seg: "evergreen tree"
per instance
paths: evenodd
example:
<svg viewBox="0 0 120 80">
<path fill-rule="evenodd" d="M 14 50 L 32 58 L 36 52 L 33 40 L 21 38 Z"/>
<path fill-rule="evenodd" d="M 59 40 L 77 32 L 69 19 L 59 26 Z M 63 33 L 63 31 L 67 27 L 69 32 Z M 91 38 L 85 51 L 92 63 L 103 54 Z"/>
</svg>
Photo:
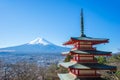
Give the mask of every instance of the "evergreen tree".
<svg viewBox="0 0 120 80">
<path fill-rule="evenodd" d="M 102 64 L 106 63 L 106 57 L 100 56 L 96 59 L 99 61 L 97 62 Z"/>
</svg>

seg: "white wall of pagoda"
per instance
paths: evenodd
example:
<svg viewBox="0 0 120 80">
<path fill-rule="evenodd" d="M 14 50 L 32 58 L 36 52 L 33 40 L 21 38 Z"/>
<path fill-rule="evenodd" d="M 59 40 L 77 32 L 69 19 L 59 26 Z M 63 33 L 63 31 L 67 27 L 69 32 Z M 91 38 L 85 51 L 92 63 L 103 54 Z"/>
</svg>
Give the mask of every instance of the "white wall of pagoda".
<svg viewBox="0 0 120 80">
<path fill-rule="evenodd" d="M 91 42 L 78 42 L 74 43 L 74 48 L 72 49 L 76 50 L 74 49 L 79 50 L 96 50 L 96 48 L 93 48 L 93 46 Z"/>
<path fill-rule="evenodd" d="M 87 61 L 92 62 L 96 62 L 96 60 L 94 60 L 94 55 L 84 55 L 74 54 L 76 55 L 71 55 L 74 57 L 70 60 L 72 61 L 81 62 L 89 62 Z"/>
</svg>

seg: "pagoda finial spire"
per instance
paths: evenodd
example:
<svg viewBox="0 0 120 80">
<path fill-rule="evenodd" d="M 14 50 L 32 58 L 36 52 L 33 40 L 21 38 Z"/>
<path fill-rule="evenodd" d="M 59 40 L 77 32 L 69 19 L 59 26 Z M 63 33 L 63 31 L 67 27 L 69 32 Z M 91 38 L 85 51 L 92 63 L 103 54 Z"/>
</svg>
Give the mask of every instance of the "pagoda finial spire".
<svg viewBox="0 0 120 80">
<path fill-rule="evenodd" d="M 84 33 L 84 24 L 83 13 L 83 9 L 81 9 L 81 37 L 86 37 L 86 35 Z"/>
</svg>

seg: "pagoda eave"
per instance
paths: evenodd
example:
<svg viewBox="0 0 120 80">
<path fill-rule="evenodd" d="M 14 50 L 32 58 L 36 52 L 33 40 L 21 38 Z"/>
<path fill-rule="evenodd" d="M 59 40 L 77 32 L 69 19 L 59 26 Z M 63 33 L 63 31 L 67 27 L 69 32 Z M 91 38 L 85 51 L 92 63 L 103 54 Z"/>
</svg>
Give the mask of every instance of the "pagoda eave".
<svg viewBox="0 0 120 80">
<path fill-rule="evenodd" d="M 81 54 L 81 55 L 94 55 L 94 56 L 112 56 L 112 54 Z M 74 54 L 78 54 L 78 53 L 73 53 L 72 51 L 71 53 L 62 54 L 63 56 L 74 55 Z M 79 53 L 80 54 L 80 53 Z"/>
<path fill-rule="evenodd" d="M 72 45 L 77 42 L 91 42 L 92 44 L 90 45 L 94 45 L 104 43 L 108 43 L 109 41 L 109 39 L 99 40 L 86 40 L 88 39 L 82 40 L 78 40 L 71 38 L 71 39 L 63 44 L 64 45 Z"/>
<path fill-rule="evenodd" d="M 95 50 L 72 50 L 68 52 L 63 52 L 62 55 L 64 55 L 64 56 L 77 54 L 84 55 L 88 55 L 101 56 L 112 56 L 111 52 L 112 54 L 112 52 L 99 51 Z"/>
<path fill-rule="evenodd" d="M 77 42 L 87 42 L 89 41 L 87 40 L 79 40 L 71 41 L 72 40 L 69 41 L 64 43 L 63 45 L 72 45 Z M 92 42 L 91 46 L 92 45 L 103 44 L 101 43 L 105 44 L 103 43 L 108 43 L 108 41 L 90 41 L 88 42 Z"/>
<path fill-rule="evenodd" d="M 69 62 L 62 62 L 64 63 L 59 63 L 59 67 L 60 66 L 67 68 L 81 70 L 109 70 L 116 71 L 117 68 L 114 66 L 109 66 L 104 64 L 94 63 L 83 63 Z"/>
<path fill-rule="evenodd" d="M 58 74 L 58 75 L 60 79 L 61 80 L 105 80 L 99 77 L 102 76 L 100 74 L 92 75 L 87 75 L 75 76 L 69 73 L 66 73 L 62 74 Z"/>
<path fill-rule="evenodd" d="M 81 53 L 69 52 L 71 53 L 67 53 L 72 55 L 76 54 L 87 55 L 88 55 L 101 56 L 112 56 L 112 54 L 108 53 L 110 54 L 101 54 L 89 53 Z M 64 53 L 64 55 L 65 55 L 65 54 Z M 66 55 L 67 55 L 67 54 L 66 53 Z"/>
<path fill-rule="evenodd" d="M 66 73 L 62 74 L 58 74 L 58 75 L 60 79 L 61 80 L 75 80 L 77 77 L 69 73 Z"/>
<path fill-rule="evenodd" d="M 117 68 L 107 69 L 100 69 L 96 68 L 86 69 L 82 69 L 70 68 L 70 69 L 83 70 L 100 70 L 113 71 L 117 71 Z M 62 65 L 62 67 L 63 67 L 63 66 Z"/>
</svg>

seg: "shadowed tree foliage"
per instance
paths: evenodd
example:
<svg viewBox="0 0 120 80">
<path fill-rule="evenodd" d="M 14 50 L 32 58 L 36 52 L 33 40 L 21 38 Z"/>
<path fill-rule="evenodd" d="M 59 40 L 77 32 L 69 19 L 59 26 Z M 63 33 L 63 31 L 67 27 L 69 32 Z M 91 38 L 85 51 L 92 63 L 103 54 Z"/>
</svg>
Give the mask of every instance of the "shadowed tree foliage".
<svg viewBox="0 0 120 80">
<path fill-rule="evenodd" d="M 67 55 L 64 61 L 65 62 L 69 62 L 72 58 L 72 56 L 71 55 Z"/>
</svg>

